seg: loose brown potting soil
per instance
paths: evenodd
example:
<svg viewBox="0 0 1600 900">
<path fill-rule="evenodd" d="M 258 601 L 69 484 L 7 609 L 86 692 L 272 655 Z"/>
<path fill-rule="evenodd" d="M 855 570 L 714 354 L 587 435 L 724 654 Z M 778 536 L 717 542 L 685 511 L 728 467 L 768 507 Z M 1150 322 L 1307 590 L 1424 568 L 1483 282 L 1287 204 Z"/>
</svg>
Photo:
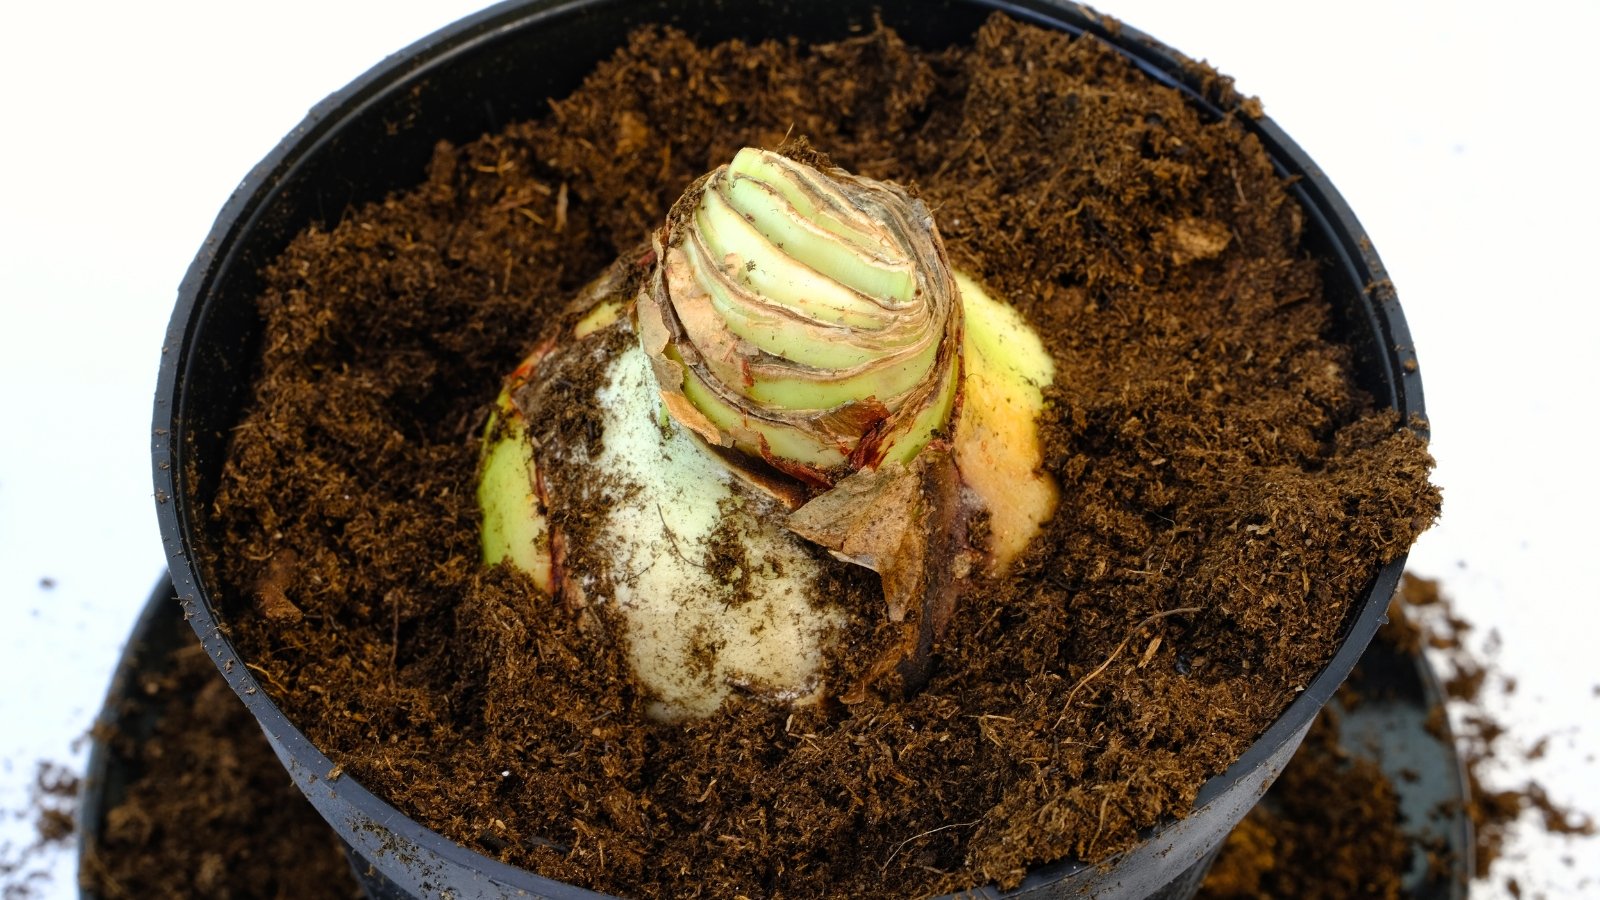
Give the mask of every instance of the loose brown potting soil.
<svg viewBox="0 0 1600 900">
<path fill-rule="evenodd" d="M 236 429 L 216 509 L 212 580 L 234 599 L 227 624 L 274 699 L 351 775 L 442 834 L 552 877 L 635 896 L 885 896 L 1016 881 L 1030 864 L 1070 855 L 1097 860 L 1133 844 L 1140 829 L 1188 809 L 1201 782 L 1237 757 L 1329 658 L 1355 598 L 1379 564 L 1401 554 L 1439 509 L 1424 442 L 1352 385 L 1350 348 L 1332 343 L 1317 263 L 1300 244 L 1302 215 L 1256 141 L 1234 120 L 1210 121 L 1104 46 L 993 19 L 969 46 L 930 54 L 906 46 L 887 30 L 825 48 L 786 43 L 699 48 L 673 31 L 643 31 L 546 117 L 460 147 L 440 145 L 423 184 L 304 232 L 266 273 L 266 337 L 251 409 Z M 500 381 L 576 289 L 650 232 L 686 185 L 745 145 L 774 146 L 792 130 L 859 174 L 914 184 L 935 212 L 955 263 L 1010 299 L 1042 333 L 1059 369 L 1049 400 L 1046 466 L 1062 487 L 1062 508 L 1008 579 L 982 584 L 961 601 L 926 689 L 910 700 L 780 710 L 746 699 L 704 723 L 652 724 L 617 649 L 590 617 L 566 614 L 510 571 L 480 569 L 473 485 L 478 434 Z M 876 580 L 861 572 L 833 587 L 870 604 Z"/>
<path fill-rule="evenodd" d="M 147 898 L 230 900 L 357 900 L 361 895 L 338 840 L 292 782 L 246 708 L 239 702 L 187 627 L 180 647 L 135 677 L 118 713 L 129 721 L 154 717 L 153 733 L 140 739 L 110 730 L 97 735 L 129 780 L 125 797 L 105 811 L 98 837 L 80 862 L 80 884 L 99 900 L 141 900 Z"/>
<path fill-rule="evenodd" d="M 1340 739 L 1342 713 L 1384 689 L 1380 682 L 1354 686 L 1354 677 L 1324 712 L 1277 783 L 1228 838 L 1197 900 L 1266 900 L 1284 898 L 1341 900 L 1348 897 L 1407 898 L 1403 880 L 1414 849 L 1406 833 L 1419 825 L 1402 820 L 1397 794 L 1405 789 L 1391 781 L 1369 750 Z M 1491 681 L 1515 683 L 1494 668 L 1492 656 L 1467 645 L 1473 625 L 1459 615 L 1437 581 L 1406 573 L 1377 639 L 1406 655 L 1430 652 L 1453 712 L 1450 735 L 1466 781 L 1466 815 L 1472 824 L 1473 891 L 1520 898 L 1524 892 L 1515 873 L 1495 870 L 1509 846 L 1533 832 L 1570 838 L 1594 837 L 1596 829 L 1591 815 L 1553 803 L 1544 785 L 1528 778 L 1512 787 L 1497 787 L 1496 765 L 1512 771 L 1542 754 L 1549 738 L 1538 738 L 1521 751 L 1517 737 L 1486 706 L 1485 685 Z M 1441 885 L 1457 865 L 1449 847 L 1422 846 L 1429 861 L 1427 878 Z M 1443 724 L 1448 710 L 1438 705 L 1427 712 L 1430 732 Z M 1461 810 L 1439 809 L 1435 814 L 1451 816 Z"/>
</svg>

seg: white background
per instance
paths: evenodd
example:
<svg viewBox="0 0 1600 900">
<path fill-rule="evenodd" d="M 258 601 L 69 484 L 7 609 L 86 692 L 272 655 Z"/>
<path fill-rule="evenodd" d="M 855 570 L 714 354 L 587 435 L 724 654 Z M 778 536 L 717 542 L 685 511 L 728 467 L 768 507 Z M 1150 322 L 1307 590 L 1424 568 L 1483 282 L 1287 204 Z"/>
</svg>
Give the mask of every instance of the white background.
<svg viewBox="0 0 1600 900">
<path fill-rule="evenodd" d="M 1499 662 L 1521 682 L 1503 711 L 1526 742 L 1554 733 L 1548 758 L 1507 775 L 1540 777 L 1557 800 L 1600 812 L 1600 729 L 1596 516 L 1600 491 L 1592 472 L 1598 327 L 1599 81 L 1592 66 L 1600 9 L 1594 2 L 1461 3 L 1108 0 L 1103 10 L 1234 76 L 1331 176 L 1369 231 L 1396 283 L 1418 347 L 1446 503 L 1444 519 L 1414 550 L 1413 570 L 1441 578 L 1471 619 L 1504 639 Z M 126 632 L 165 564 L 152 512 L 147 426 L 161 341 L 180 276 L 237 181 L 318 101 L 390 53 L 475 8 L 473 1 L 316 0 L 102 3 L 7 3 L 0 10 L 0 632 L 0 811 L 23 808 L 36 759 L 83 763 L 74 741 L 91 724 Z M 1529 839 L 1504 871 L 1553 896 L 1600 896 L 1600 843 Z M 71 854 L 59 858 L 48 897 L 74 897 Z M 0 842 L 27 840 L 30 824 L 0 812 Z"/>
</svg>

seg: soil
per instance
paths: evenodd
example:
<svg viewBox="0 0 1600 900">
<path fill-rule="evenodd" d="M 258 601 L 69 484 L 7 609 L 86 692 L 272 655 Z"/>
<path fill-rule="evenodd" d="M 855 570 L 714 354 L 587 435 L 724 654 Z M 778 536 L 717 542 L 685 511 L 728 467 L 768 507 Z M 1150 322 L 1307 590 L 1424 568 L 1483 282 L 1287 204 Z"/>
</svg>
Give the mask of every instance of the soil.
<svg viewBox="0 0 1600 900">
<path fill-rule="evenodd" d="M 108 813 L 107 824 L 116 829 L 92 849 L 83 866 L 83 887 L 99 898 L 162 896 L 185 900 L 214 897 L 334 900 L 359 896 L 333 833 L 294 790 L 238 791 L 222 775 L 248 785 L 290 783 L 245 709 L 225 696 L 226 687 L 185 629 L 182 646 L 142 682 L 139 692 L 120 707 L 130 718 L 154 714 L 162 724 L 156 739 L 143 745 L 114 734 L 102 734 L 120 756 L 115 763 L 139 775 L 128 798 Z M 1339 739 L 1338 714 L 1324 714 L 1264 802 L 1234 831 L 1202 888 L 1200 900 L 1290 897 L 1395 897 L 1409 850 L 1396 826 L 1395 789 L 1370 762 L 1355 760 Z M 190 840 L 173 840 L 170 823 L 188 821 L 199 808 L 227 811 L 204 819 L 206 845 L 229 855 L 247 847 L 253 864 L 222 870 Z M 38 807 L 41 834 L 47 822 L 65 821 L 65 835 L 77 831 L 73 816 L 55 807 Z M 50 796 L 72 796 L 78 779 L 54 766 L 38 783 L 72 785 Z M 5 885 L 8 900 L 35 896 L 19 882 Z M 173 735 L 186 735 L 182 754 L 170 753 Z M 261 833 L 285 835 L 263 845 Z M 281 873 L 279 879 L 262 879 L 262 871 Z"/>
<path fill-rule="evenodd" d="M 696 45 L 675 31 L 644 30 L 542 119 L 437 152 L 422 184 L 304 232 L 268 270 L 259 309 L 268 324 L 251 407 L 235 431 L 215 512 L 210 579 L 230 598 L 228 626 L 273 698 L 345 771 L 430 827 L 509 862 L 599 890 L 638 896 L 883 896 L 1015 883 L 1031 864 L 1066 856 L 1099 859 L 1132 845 L 1141 829 L 1188 810 L 1201 783 L 1237 757 L 1329 659 L 1357 597 L 1379 565 L 1400 555 L 1439 510 L 1424 441 L 1354 386 L 1351 349 L 1334 341 L 1318 265 L 1301 244 L 1302 212 L 1236 115 L 1213 121 L 1093 39 L 1073 40 L 995 17 L 968 46 L 924 53 L 884 30 L 841 44 Z M 955 263 L 1016 304 L 1043 335 L 1060 373 L 1048 400 L 1046 465 L 1067 501 L 1009 578 L 979 584 L 956 609 L 925 689 L 910 699 L 785 710 L 746 699 L 706 722 L 652 724 L 603 628 L 548 601 L 510 570 L 480 568 L 473 484 L 480 429 L 499 384 L 579 287 L 641 241 L 687 184 L 746 145 L 770 146 L 802 133 L 846 169 L 914 186 L 934 210 Z M 833 588 L 870 604 L 876 583 L 849 572 Z"/>
<path fill-rule="evenodd" d="M 164 897 L 180 900 L 358 900 L 361 896 L 338 840 L 294 785 L 246 708 L 240 703 L 188 628 L 173 622 L 183 633 L 180 647 L 140 673 L 116 714 L 126 721 L 155 718 L 152 734 L 141 739 L 112 731 L 97 735 L 129 778 L 125 797 L 105 812 L 98 839 L 80 862 L 80 885 L 99 900 Z"/>
</svg>

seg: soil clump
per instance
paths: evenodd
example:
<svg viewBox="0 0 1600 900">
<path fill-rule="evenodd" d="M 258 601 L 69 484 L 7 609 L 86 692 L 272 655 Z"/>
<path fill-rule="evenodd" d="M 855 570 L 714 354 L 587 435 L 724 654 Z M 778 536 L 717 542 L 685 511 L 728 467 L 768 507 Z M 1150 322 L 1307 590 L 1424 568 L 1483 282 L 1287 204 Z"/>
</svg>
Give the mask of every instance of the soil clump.
<svg viewBox="0 0 1600 900">
<path fill-rule="evenodd" d="M 1351 349 L 1330 339 L 1335 322 L 1290 189 L 1236 115 L 1213 120 L 1091 38 L 1075 40 L 994 17 L 969 45 L 928 53 L 884 30 L 826 47 L 787 42 L 700 47 L 673 30 L 643 30 L 543 118 L 461 146 L 440 145 L 421 184 L 306 231 L 264 272 L 266 334 L 250 408 L 233 433 L 205 563 L 227 606 L 227 625 L 274 700 L 349 774 L 423 823 L 466 845 L 561 880 L 628 896 L 913 896 L 1020 878 L 1029 865 L 1070 855 L 1095 861 L 1132 845 L 1141 829 L 1188 810 L 1201 783 L 1234 760 L 1330 658 L 1357 597 L 1379 565 L 1400 555 L 1439 510 L 1424 441 L 1356 387 Z M 481 429 L 499 383 L 582 286 L 656 227 L 685 186 L 747 145 L 774 147 L 793 131 L 859 174 L 913 186 L 934 210 L 954 263 L 1015 304 L 1042 334 L 1059 371 L 1047 413 L 1045 466 L 1063 490 L 1063 507 L 1011 574 L 962 598 L 925 689 L 909 700 L 789 709 L 735 700 L 709 721 L 653 724 L 604 628 L 541 597 L 515 572 L 480 567 L 473 483 Z M 826 586 L 850 603 L 882 604 L 865 569 Z M 594 441 L 577 400 L 564 420 L 574 441 Z"/>
<path fill-rule="evenodd" d="M 1196 900 L 1269 900 L 1292 897 L 1301 900 L 1342 900 L 1353 897 L 1395 900 L 1413 896 L 1404 881 L 1416 850 L 1429 860 L 1427 880 L 1450 878 L 1449 848 L 1415 847 L 1419 836 L 1409 829 L 1401 811 L 1400 792 L 1405 789 L 1393 781 L 1374 748 L 1354 747 L 1342 732 L 1345 712 L 1370 699 L 1385 696 L 1385 684 L 1362 679 L 1360 666 L 1319 715 L 1296 754 L 1262 800 L 1230 834 L 1202 885 Z M 1422 650 L 1416 639 L 1417 626 L 1408 619 L 1398 595 L 1391 604 L 1390 619 L 1374 640 L 1412 659 Z"/>
</svg>

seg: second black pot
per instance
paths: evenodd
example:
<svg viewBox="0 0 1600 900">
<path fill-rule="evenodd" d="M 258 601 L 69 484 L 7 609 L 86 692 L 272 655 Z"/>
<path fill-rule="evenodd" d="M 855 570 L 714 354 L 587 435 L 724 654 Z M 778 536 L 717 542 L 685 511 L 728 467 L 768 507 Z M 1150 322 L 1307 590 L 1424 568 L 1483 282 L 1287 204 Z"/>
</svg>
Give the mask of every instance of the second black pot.
<svg viewBox="0 0 1600 900">
<path fill-rule="evenodd" d="M 306 795 L 359 857 L 377 896 L 594 898 L 600 896 L 488 858 L 426 829 L 345 776 L 271 702 L 219 627 L 218 593 L 194 561 L 208 531 L 228 433 L 241 414 L 262 329 L 253 301 L 263 287 L 257 273 L 311 222 L 337 219 L 338 211 L 419 182 L 437 140 L 465 141 L 544 111 L 546 97 L 563 96 L 639 24 L 674 23 L 702 41 L 794 35 L 809 40 L 841 39 L 880 16 L 913 44 L 935 47 L 965 40 L 997 8 L 1022 20 L 1074 33 L 1091 33 L 1114 45 L 1154 79 L 1178 88 L 1215 116 L 1231 114 L 1207 99 L 1194 68 L 1180 55 L 1129 27 L 1111 27 L 1089 9 L 1053 0 L 747 0 L 513 0 L 450 26 L 389 59 L 322 103 L 250 174 L 224 209 L 182 284 L 164 350 L 155 410 L 154 459 L 159 516 L 174 581 L 191 623 Z M 972 896 L 1177 898 L 1190 897 L 1213 851 L 1286 765 L 1316 714 L 1350 670 L 1376 631 L 1405 561 L 1384 566 L 1361 597 L 1352 597 L 1348 632 L 1332 662 L 1237 763 L 1203 786 L 1191 815 L 1153 831 L 1141 845 L 1102 866 L 1065 861 L 1039 867 L 1014 891 L 979 888 Z M 1306 212 L 1306 247 L 1323 260 L 1338 333 L 1355 348 L 1361 386 L 1409 422 L 1422 421 L 1421 385 L 1404 320 L 1392 291 L 1368 289 L 1388 281 L 1359 224 L 1319 169 L 1269 118 L 1245 119 L 1283 174 L 1299 177 L 1292 189 Z"/>
</svg>

